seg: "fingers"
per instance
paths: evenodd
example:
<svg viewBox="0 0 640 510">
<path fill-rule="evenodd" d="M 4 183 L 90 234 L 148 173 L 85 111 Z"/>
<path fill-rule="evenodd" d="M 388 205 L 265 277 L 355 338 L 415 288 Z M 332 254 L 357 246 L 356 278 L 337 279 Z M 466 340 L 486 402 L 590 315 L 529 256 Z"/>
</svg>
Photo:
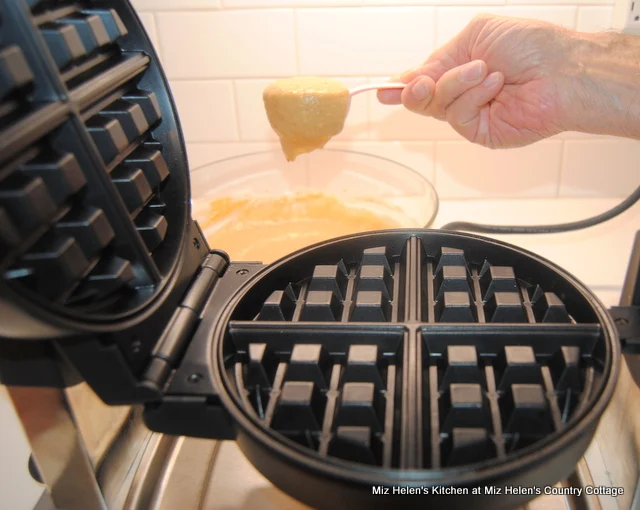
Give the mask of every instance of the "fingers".
<svg viewBox="0 0 640 510">
<path fill-rule="evenodd" d="M 488 75 L 488 67 L 484 61 L 475 60 L 448 70 L 435 78 L 424 74 L 425 67 L 409 71 L 394 80 L 408 83 L 404 90 L 378 90 L 378 98 L 385 104 L 402 104 L 408 109 L 416 113 L 448 121 L 457 132 L 471 141 L 487 140 L 489 133 L 489 110 L 485 106 L 497 96 L 504 84 L 504 75 L 500 72 L 495 72 Z"/>
<path fill-rule="evenodd" d="M 397 105 L 401 104 L 401 94 L 402 90 L 398 89 L 379 89 L 377 92 L 377 98 L 380 103 L 387 105 Z"/>
<path fill-rule="evenodd" d="M 401 104 L 401 89 L 381 89 L 377 91 L 377 98 L 382 104 L 391 105 L 397 105 Z M 415 68 L 405 72 L 400 75 L 392 77 L 389 81 L 394 82 L 409 83 L 417 77 L 421 75 L 424 71 L 420 68 Z"/>
<path fill-rule="evenodd" d="M 484 61 L 476 60 L 453 69 L 444 74 L 437 84 L 434 99 L 429 106 L 430 114 L 439 119 L 444 120 L 446 116 L 446 109 L 459 97 L 469 90 L 483 82 L 488 74 L 488 66 Z"/>
<path fill-rule="evenodd" d="M 446 72 L 435 82 L 429 78 L 424 77 L 416 78 L 401 92 L 401 100 L 406 108 L 416 113 L 432 116 L 441 120 L 446 118 L 446 109 L 458 98 L 469 90 L 483 82 L 488 73 L 487 65 L 484 61 L 476 60 L 454 68 Z"/>
<path fill-rule="evenodd" d="M 425 76 L 430 78 L 435 83 L 438 79 L 442 77 L 444 73 L 453 67 L 455 67 L 455 63 L 449 58 L 445 56 L 434 55 L 422 65 L 404 72 L 400 75 L 392 77 L 389 81 L 406 83 L 408 84 L 412 82 L 417 78 Z M 398 105 L 402 103 L 401 94 L 403 90 L 395 89 L 380 89 L 377 95 L 378 99 L 382 104 L 393 105 Z"/>
<path fill-rule="evenodd" d="M 489 110 L 486 106 L 501 90 L 504 84 L 504 75 L 500 72 L 494 72 L 485 78 L 481 84 L 465 92 L 449 105 L 446 110 L 446 119 L 455 130 L 468 140 L 479 142 L 486 141 L 489 134 Z"/>
<path fill-rule="evenodd" d="M 418 76 L 411 81 L 404 89 L 400 91 L 400 102 L 413 111 L 424 113 L 433 97 L 437 86 L 435 81 L 428 76 Z"/>
<path fill-rule="evenodd" d="M 465 82 L 470 72 L 472 81 L 476 72 L 486 73 L 486 64 L 479 60 L 460 65 L 448 55 L 439 55 L 435 54 L 422 65 L 391 78 L 390 81 L 410 84 L 420 77 L 426 76 L 437 82 L 444 80 L 443 85 L 448 84 L 445 90 L 449 89 L 450 85 L 459 79 Z M 397 105 L 402 103 L 402 90 L 396 89 L 382 89 L 377 92 L 377 98 L 382 104 L 393 105 Z M 484 77 L 484 75 L 475 79 L 475 84 L 480 83 Z"/>
<path fill-rule="evenodd" d="M 471 43 L 477 38 L 477 33 L 489 18 L 476 17 L 476 19 L 470 23 L 456 36 L 439 48 L 434 51 L 424 63 L 416 68 L 406 71 L 402 75 L 393 77 L 391 81 L 397 82 L 410 83 L 420 76 L 427 76 L 437 83 L 448 72 L 469 62 L 470 58 L 469 49 L 472 45 Z M 402 96 L 401 91 L 397 90 L 379 90 L 377 94 L 378 100 L 384 104 L 396 105 L 402 103 Z M 483 76 L 477 83 L 482 82 Z"/>
</svg>

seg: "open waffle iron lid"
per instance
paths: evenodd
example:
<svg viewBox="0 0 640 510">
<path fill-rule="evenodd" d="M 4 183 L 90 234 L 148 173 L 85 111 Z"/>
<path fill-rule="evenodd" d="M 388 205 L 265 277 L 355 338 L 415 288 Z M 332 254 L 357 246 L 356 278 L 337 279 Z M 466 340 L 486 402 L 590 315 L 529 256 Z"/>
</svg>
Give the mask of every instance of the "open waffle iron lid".
<svg viewBox="0 0 640 510">
<path fill-rule="evenodd" d="M 499 498 L 484 492 L 484 485 L 549 486 L 568 475 L 585 450 L 614 388 L 620 364 L 620 345 L 610 315 L 590 291 L 563 270 L 533 254 L 508 245 L 473 235 L 428 230 L 371 232 L 330 241 L 299 251 L 269 266 L 229 261 L 225 253 L 210 250 L 190 212 L 188 167 L 178 118 L 164 74 L 137 16 L 126 0 L 82 1 L 0 0 L 0 270 L 0 377 L 9 385 L 66 386 L 83 379 L 109 404 L 145 404 L 145 421 L 151 429 L 172 434 L 237 440 L 248 458 L 272 481 L 298 499 L 318 507 L 393 506 L 372 487 L 411 486 L 415 495 L 401 500 L 403 505 L 419 507 L 440 497 L 433 487 L 454 487 L 464 491 L 440 502 L 450 508 L 493 508 L 514 506 L 537 495 L 527 490 Z M 59 370 L 61 358 L 74 370 Z"/>
</svg>

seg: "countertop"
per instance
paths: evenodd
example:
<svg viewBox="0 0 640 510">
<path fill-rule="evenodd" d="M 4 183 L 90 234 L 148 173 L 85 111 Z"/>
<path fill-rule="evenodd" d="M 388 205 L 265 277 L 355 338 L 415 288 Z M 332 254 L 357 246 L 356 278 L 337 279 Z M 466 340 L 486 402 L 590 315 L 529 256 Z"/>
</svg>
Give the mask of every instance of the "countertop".
<svg viewBox="0 0 640 510">
<path fill-rule="evenodd" d="M 617 304 L 622 286 L 636 230 L 640 229 L 640 203 L 620 216 L 601 225 L 577 232 L 543 235 L 513 235 L 491 236 L 533 252 L 559 265 L 591 288 L 607 307 Z M 592 199 L 583 199 L 443 201 L 433 227 L 437 228 L 451 221 L 460 220 L 498 224 L 548 224 L 578 220 L 598 214 L 616 205 L 621 199 Z M 207 509 L 220 508 L 231 509 L 251 507 L 259 499 L 263 508 L 300 508 L 295 503 L 275 489 L 244 459 L 234 443 L 224 442 L 217 449 L 217 457 L 211 479 L 204 490 L 211 496 L 209 505 L 199 506 Z M 0 387 L 0 420 L 3 432 L 0 436 L 0 474 L 0 499 L 7 507 L 16 510 L 29 510 L 42 489 L 30 479 L 27 470 L 27 457 L 29 449 L 4 391 Z M 239 469 L 244 473 L 242 479 L 232 476 Z M 600 455 L 600 449 L 592 449 L 592 455 Z M 603 508 L 625 508 L 617 505 Z M 603 472 L 600 477 L 610 476 Z"/>
</svg>

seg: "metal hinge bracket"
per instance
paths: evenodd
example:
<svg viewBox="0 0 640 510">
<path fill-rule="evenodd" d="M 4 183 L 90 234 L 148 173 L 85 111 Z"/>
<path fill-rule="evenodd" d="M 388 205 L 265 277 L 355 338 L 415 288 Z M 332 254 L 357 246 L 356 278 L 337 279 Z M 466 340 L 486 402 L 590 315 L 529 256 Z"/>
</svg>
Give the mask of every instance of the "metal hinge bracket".
<svg viewBox="0 0 640 510">
<path fill-rule="evenodd" d="M 155 392 L 162 392 L 167 384 L 174 369 L 178 364 L 184 353 L 200 320 L 200 316 L 210 296 L 217 281 L 223 274 L 229 263 L 227 258 L 216 252 L 212 252 L 206 258 L 188 290 L 172 316 L 151 355 L 151 360 L 142 377 L 141 385 Z"/>
</svg>

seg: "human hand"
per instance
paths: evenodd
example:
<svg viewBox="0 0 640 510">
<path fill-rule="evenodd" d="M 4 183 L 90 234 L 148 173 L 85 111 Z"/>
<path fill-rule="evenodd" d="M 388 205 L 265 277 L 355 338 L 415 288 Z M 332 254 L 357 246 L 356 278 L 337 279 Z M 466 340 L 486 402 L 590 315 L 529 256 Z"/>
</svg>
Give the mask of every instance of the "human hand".
<svg viewBox="0 0 640 510">
<path fill-rule="evenodd" d="M 412 112 L 448 121 L 455 130 L 470 141 L 492 148 L 503 148 L 523 146 L 566 130 L 577 129 L 575 113 L 581 99 L 575 92 L 580 66 L 574 59 L 576 33 L 558 26 L 535 20 L 489 16 L 479 16 L 470 22 L 456 37 L 432 54 L 424 64 L 390 80 L 409 83 L 404 90 L 379 90 L 378 97 L 383 104 L 402 104 Z"/>
</svg>

